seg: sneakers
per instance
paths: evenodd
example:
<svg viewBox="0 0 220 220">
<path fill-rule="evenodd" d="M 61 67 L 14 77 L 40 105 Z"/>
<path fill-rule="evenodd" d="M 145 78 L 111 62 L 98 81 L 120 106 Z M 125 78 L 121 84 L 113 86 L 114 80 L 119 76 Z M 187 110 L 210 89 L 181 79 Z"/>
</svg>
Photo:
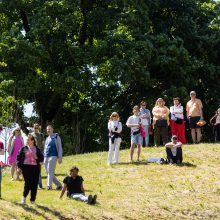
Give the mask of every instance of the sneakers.
<svg viewBox="0 0 220 220">
<path fill-rule="evenodd" d="M 96 204 L 97 196 L 98 195 L 94 195 L 92 200 L 92 204 Z"/>
<path fill-rule="evenodd" d="M 96 204 L 97 196 L 98 195 L 91 196 L 93 195 L 89 195 L 88 198 L 88 199 L 87 203 L 91 205 Z"/>
<path fill-rule="evenodd" d="M 58 191 L 62 190 L 62 186 L 58 186 L 57 185 L 56 190 L 60 190 Z"/>
<path fill-rule="evenodd" d="M 52 190 L 52 187 L 51 186 L 47 186 L 46 189 L 47 190 Z"/>
<path fill-rule="evenodd" d="M 24 197 L 23 196 L 20 203 L 22 204 L 26 204 L 26 198 Z"/>
<path fill-rule="evenodd" d="M 93 204 L 93 198 L 91 194 L 90 196 L 89 194 L 87 203 L 89 204 Z"/>
<path fill-rule="evenodd" d="M 30 201 L 33 206 L 35 203 L 35 201 Z"/>
</svg>

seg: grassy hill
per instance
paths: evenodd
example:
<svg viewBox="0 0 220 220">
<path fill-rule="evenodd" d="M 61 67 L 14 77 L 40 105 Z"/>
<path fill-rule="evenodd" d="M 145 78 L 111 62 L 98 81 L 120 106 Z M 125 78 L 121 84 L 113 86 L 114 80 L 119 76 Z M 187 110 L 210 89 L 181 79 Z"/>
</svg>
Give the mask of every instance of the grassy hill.
<svg viewBox="0 0 220 220">
<path fill-rule="evenodd" d="M 129 161 L 129 150 L 122 150 L 120 153 L 120 164 L 110 167 L 106 165 L 107 152 L 92 153 L 65 157 L 62 165 L 57 165 L 56 174 L 61 181 L 67 175 L 70 167 L 76 165 L 81 169 L 79 174 L 83 176 L 85 189 L 87 194 L 94 193 L 98 194 L 98 204 L 94 206 L 71 200 L 65 197 L 61 200 L 58 199 L 60 192 L 54 190 L 50 191 L 42 190 L 38 190 L 36 205 L 30 205 L 28 200 L 26 205 L 20 205 L 24 182 L 11 181 L 8 168 L 4 169 L 3 173 L 2 192 L 2 200 L 0 200 L 0 219 L 25 219 L 29 220 L 58 219 L 64 220 L 71 219 L 80 219 L 116 220 L 125 219 L 129 220 L 136 219 L 165 219 L 169 218 L 176 219 L 220 219 L 220 204 L 219 200 L 220 196 L 220 144 L 201 144 L 199 145 L 187 145 L 183 147 L 184 159 L 184 166 L 149 164 L 145 162 L 145 158 L 156 157 L 165 157 L 164 148 L 143 148 L 142 158 L 143 162 L 130 164 Z M 43 182 L 46 187 L 46 178 L 44 172 Z"/>
</svg>

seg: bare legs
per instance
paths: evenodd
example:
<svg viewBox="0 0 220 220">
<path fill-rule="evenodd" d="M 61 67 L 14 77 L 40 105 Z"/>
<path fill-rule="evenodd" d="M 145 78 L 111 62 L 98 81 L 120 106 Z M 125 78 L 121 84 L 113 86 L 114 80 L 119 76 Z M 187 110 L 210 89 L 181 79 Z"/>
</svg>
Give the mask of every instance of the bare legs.
<svg viewBox="0 0 220 220">
<path fill-rule="evenodd" d="M 19 175 L 17 171 L 17 167 L 16 163 L 13 163 L 11 166 L 11 167 L 10 171 L 12 180 L 14 180 L 14 174 L 16 171 L 16 179 L 19 180 Z"/>
<path fill-rule="evenodd" d="M 201 130 L 201 128 L 192 128 L 191 131 L 191 135 L 193 142 L 193 143 L 200 142 L 202 137 Z"/>
<path fill-rule="evenodd" d="M 131 146 L 130 151 L 130 160 L 133 161 L 133 157 L 134 151 L 136 144 L 133 143 Z M 137 147 L 137 161 L 139 161 L 141 152 L 142 146 L 138 144 Z"/>
</svg>

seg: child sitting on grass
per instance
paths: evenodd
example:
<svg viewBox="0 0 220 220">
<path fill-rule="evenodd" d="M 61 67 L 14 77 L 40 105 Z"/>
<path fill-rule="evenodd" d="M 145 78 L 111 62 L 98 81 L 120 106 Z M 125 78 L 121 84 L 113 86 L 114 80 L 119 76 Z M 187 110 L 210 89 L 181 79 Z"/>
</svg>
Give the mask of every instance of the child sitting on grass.
<svg viewBox="0 0 220 220">
<path fill-rule="evenodd" d="M 94 204 L 96 203 L 97 195 L 91 196 L 93 195 L 85 196 L 83 184 L 83 179 L 82 177 L 78 175 L 79 170 L 78 167 L 75 166 L 70 169 L 70 175 L 64 178 L 63 182 L 64 184 L 60 195 L 60 199 L 62 199 L 63 196 L 67 189 L 67 196 L 70 198 L 88 203 L 89 204 Z"/>
</svg>

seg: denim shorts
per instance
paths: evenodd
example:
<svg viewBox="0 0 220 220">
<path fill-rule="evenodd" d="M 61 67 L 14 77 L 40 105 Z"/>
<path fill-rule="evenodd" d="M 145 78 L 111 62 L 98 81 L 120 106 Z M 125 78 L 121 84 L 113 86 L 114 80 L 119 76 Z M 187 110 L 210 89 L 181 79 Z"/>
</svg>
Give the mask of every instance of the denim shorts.
<svg viewBox="0 0 220 220">
<path fill-rule="evenodd" d="M 142 145 L 143 142 L 143 138 L 140 133 L 136 135 L 131 134 L 131 144 Z"/>
</svg>

